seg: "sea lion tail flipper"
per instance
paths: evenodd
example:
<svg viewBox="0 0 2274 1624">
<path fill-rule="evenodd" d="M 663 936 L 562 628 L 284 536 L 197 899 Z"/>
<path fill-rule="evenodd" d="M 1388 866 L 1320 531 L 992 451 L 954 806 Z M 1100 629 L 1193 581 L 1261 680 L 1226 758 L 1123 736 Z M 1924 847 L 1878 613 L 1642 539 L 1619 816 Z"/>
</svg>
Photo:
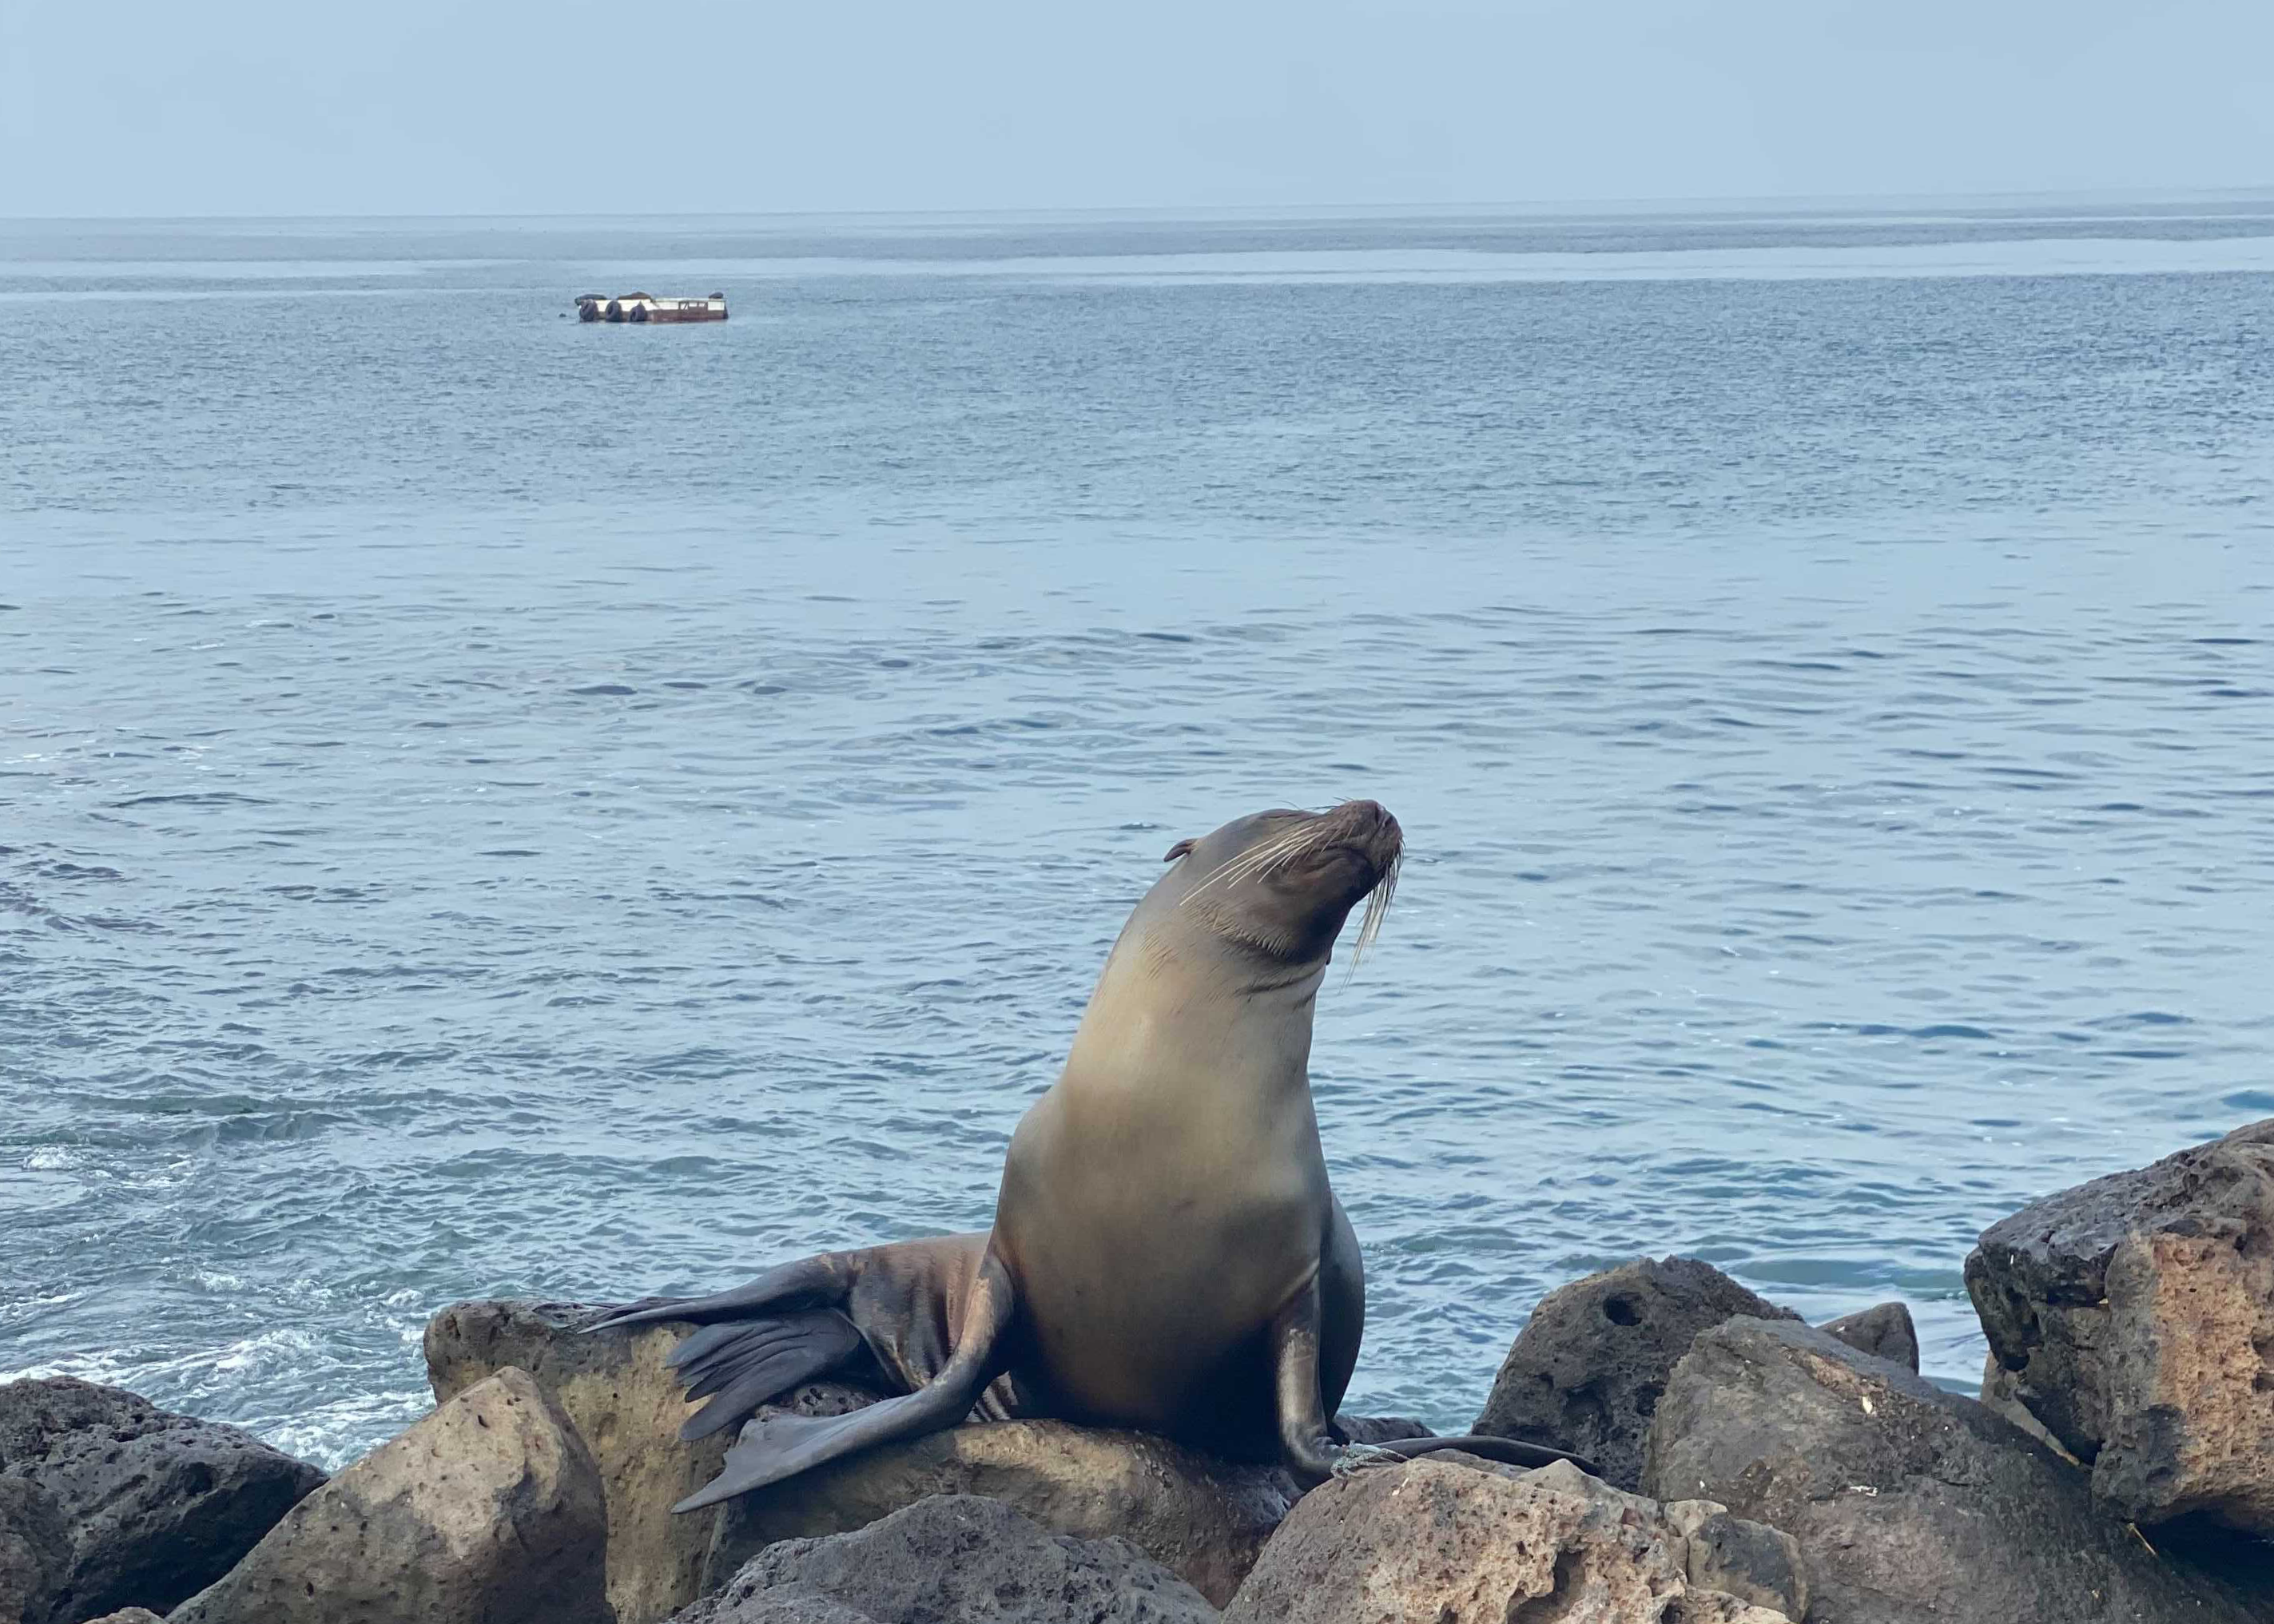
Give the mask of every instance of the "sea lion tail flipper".
<svg viewBox="0 0 2274 1624">
<path fill-rule="evenodd" d="M 1005 1334 L 1016 1312 L 1015 1290 L 1007 1270 L 990 1250 L 983 1260 L 958 1333 L 954 1353 L 937 1376 L 918 1389 L 844 1415 L 820 1417 L 774 1415 L 751 1421 L 727 1453 L 722 1471 L 711 1484 L 672 1507 L 676 1512 L 691 1511 L 783 1480 L 818 1464 L 889 1440 L 919 1436 L 952 1426 L 962 1420 L 1000 1368 Z"/>
<path fill-rule="evenodd" d="M 824 1253 L 772 1268 L 743 1286 L 715 1295 L 696 1297 L 648 1297 L 611 1311 L 581 1327 L 588 1332 L 663 1321 L 708 1323 L 746 1317 L 759 1309 L 794 1310 L 843 1300 L 852 1275 L 845 1253 Z"/>
</svg>

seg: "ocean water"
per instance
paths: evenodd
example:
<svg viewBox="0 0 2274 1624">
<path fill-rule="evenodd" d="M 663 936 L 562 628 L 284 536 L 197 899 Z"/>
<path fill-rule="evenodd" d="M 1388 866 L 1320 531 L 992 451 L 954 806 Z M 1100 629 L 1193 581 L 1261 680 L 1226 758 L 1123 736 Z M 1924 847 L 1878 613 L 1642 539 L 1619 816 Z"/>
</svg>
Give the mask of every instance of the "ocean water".
<svg viewBox="0 0 2274 1624">
<path fill-rule="evenodd" d="M 423 1412 L 419 1327 L 446 1301 L 497 1292 L 600 1299 L 723 1286 L 803 1252 L 986 1224 L 1010 1129 L 1054 1074 L 1105 949 L 1171 842 L 1260 807 L 1378 797 L 1405 823 L 1410 867 L 1380 947 L 1321 998 L 1314 1076 L 1329 1164 L 1365 1245 L 1372 1312 L 1352 1407 L 1465 1425 L 1532 1303 L 1561 1282 L 1641 1253 L 1694 1253 L 1818 1320 L 1898 1297 L 1918 1316 L 1931 1374 L 1964 1383 L 1983 1355 L 1959 1269 L 1977 1230 L 2029 1199 L 2274 1112 L 2274 200 L 1748 212 L 956 220 L 13 223 L 0 237 L 0 1371 L 86 1373 L 337 1464 Z M 580 327 L 573 295 L 727 291 L 724 326 Z"/>
</svg>

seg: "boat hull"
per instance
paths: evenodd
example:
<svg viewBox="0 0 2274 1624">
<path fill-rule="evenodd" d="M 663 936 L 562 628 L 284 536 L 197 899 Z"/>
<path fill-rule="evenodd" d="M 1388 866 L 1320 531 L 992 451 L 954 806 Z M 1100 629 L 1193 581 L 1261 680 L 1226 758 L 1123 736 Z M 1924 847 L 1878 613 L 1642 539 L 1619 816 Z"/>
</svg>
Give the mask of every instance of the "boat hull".
<svg viewBox="0 0 2274 1624">
<path fill-rule="evenodd" d="M 643 293 L 622 296 L 579 295 L 576 304 L 580 321 L 639 324 L 673 324 L 723 321 L 729 318 L 725 296 L 717 293 L 706 297 L 658 297 Z"/>
</svg>

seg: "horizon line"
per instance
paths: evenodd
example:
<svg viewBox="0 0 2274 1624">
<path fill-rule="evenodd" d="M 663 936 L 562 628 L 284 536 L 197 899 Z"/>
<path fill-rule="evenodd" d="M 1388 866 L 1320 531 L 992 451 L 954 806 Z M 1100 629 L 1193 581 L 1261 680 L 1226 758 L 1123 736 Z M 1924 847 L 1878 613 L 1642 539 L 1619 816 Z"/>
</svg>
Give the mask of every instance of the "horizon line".
<svg viewBox="0 0 2274 1624">
<path fill-rule="evenodd" d="M 1948 192 L 1739 193 L 1648 197 L 1390 202 L 1186 203 L 900 208 L 672 210 L 576 213 L 528 211 L 28 214 L 0 214 L 0 225 L 193 224 L 707 221 L 907 221 L 1258 218 L 1279 216 L 1413 218 L 1459 214 L 1719 214 L 1771 206 L 1806 212 L 1879 211 L 1902 205 L 1970 208 L 2057 204 L 2103 207 L 2218 201 L 2274 206 L 2274 181 L 2244 186 L 2190 186 Z"/>
</svg>

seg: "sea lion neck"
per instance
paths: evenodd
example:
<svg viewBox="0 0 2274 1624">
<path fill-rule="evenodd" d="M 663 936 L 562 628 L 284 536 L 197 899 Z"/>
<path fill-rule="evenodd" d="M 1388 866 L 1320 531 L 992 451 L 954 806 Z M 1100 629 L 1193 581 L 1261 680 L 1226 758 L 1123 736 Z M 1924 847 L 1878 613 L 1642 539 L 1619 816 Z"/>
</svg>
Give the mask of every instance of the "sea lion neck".
<svg viewBox="0 0 2274 1624">
<path fill-rule="evenodd" d="M 1169 868 L 1134 907 L 1107 959 L 1073 1045 L 1059 1086 L 1069 1094 L 1111 1097 L 1135 1088 L 1164 1101 L 1186 1089 L 1187 1079 L 1206 1079 L 1213 1098 L 1253 1100 L 1264 1109 L 1309 1117 L 1307 1070 L 1316 998 L 1340 932 L 1359 901 L 1372 897 L 1359 944 L 1370 935 L 1396 877 L 1403 838 L 1396 819 L 1375 801 L 1352 801 L 1322 814 L 1282 809 L 1254 814 L 1170 848 Z"/>
<path fill-rule="evenodd" d="M 1076 1091 L 1090 1086 L 1118 1093 L 1125 1079 L 1144 1078 L 1148 1091 L 1175 1090 L 1183 1078 L 1206 1079 L 1211 1094 L 1242 1091 L 1272 1100 L 1306 1091 L 1315 998 L 1328 964 L 1324 957 L 1294 966 L 1228 946 L 1209 932 L 1191 930 L 1189 916 L 1141 906 L 1108 958 L 1070 1049 L 1062 1082 Z"/>
</svg>

